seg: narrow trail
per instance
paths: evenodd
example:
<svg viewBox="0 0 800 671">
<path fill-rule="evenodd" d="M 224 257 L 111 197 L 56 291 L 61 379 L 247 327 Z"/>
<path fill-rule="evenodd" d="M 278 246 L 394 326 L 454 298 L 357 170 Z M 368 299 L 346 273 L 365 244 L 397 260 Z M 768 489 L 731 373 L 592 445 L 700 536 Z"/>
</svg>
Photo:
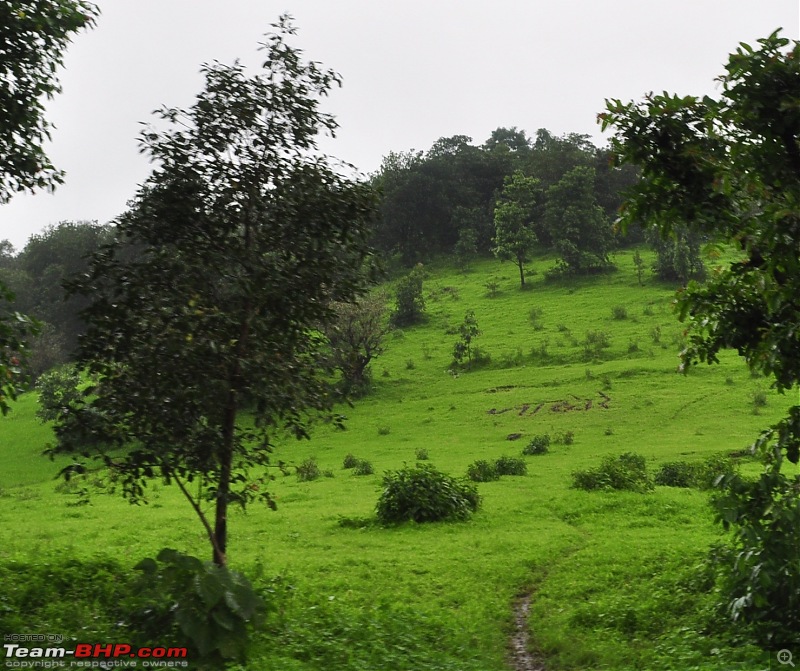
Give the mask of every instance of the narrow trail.
<svg viewBox="0 0 800 671">
<path fill-rule="evenodd" d="M 530 636 L 528 626 L 528 619 L 532 597 L 532 593 L 527 593 L 522 595 L 515 601 L 513 609 L 514 615 L 514 632 L 509 643 L 509 666 L 514 671 L 546 671 L 542 660 L 529 651 Z"/>
</svg>

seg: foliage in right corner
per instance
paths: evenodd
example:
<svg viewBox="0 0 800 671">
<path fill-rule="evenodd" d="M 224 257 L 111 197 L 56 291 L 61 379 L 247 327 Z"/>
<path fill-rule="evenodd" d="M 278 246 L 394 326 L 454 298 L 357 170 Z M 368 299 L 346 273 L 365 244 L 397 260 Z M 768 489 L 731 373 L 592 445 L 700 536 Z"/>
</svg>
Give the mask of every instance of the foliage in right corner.
<svg viewBox="0 0 800 671">
<path fill-rule="evenodd" d="M 778 392 L 790 391 L 800 383 L 800 348 L 798 342 L 800 279 L 800 107 L 797 92 L 800 88 L 800 42 L 784 39 L 777 31 L 752 46 L 743 43 L 728 59 L 719 98 L 651 94 L 641 103 L 610 100 L 600 118 L 603 128 L 614 127 L 613 147 L 616 163 L 640 166 L 642 177 L 622 209 L 621 226 L 645 223 L 656 228 L 663 237 L 674 236 L 683 227 L 728 244 L 739 252 L 736 260 L 712 273 L 703 285 L 692 281 L 677 296 L 679 316 L 688 326 L 689 337 L 682 364 L 717 363 L 720 350 L 735 348 L 753 370 L 771 378 Z M 759 645 L 774 649 L 800 646 L 800 477 L 786 475 L 786 462 L 797 464 L 800 459 L 800 406 L 794 405 L 786 418 L 764 432 L 752 450 L 764 463 L 762 474 L 751 481 L 734 474 L 722 477 L 715 502 L 720 522 L 734 533 L 725 551 L 718 553 L 715 565 L 721 569 L 722 607 L 737 625 L 749 625 Z"/>
</svg>

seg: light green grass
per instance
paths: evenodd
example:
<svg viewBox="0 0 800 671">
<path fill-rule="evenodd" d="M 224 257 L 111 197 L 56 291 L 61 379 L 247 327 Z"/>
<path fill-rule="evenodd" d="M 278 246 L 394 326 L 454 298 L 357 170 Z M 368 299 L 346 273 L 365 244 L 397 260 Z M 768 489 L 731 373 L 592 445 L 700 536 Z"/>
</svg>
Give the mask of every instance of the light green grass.
<svg viewBox="0 0 800 671">
<path fill-rule="evenodd" d="M 427 269 L 427 323 L 390 334 L 385 354 L 373 364 L 374 386 L 372 394 L 341 411 L 349 417 L 344 432 L 320 423 L 308 442 L 278 441 L 275 457 L 295 464 L 310 456 L 336 476 L 302 484 L 293 476 L 279 476 L 272 486 L 278 505 L 277 513 L 258 508 L 232 514 L 229 557 L 234 567 L 282 576 L 295 587 L 282 623 L 255 638 L 250 669 L 384 668 L 503 669 L 515 595 L 534 590 L 530 625 L 535 646 L 549 657 L 549 668 L 688 668 L 731 669 L 765 659 L 764 653 L 696 631 L 709 597 L 687 588 L 687 596 L 670 600 L 677 584 L 692 584 L 709 545 L 721 538 L 702 492 L 658 487 L 653 494 L 587 493 L 570 489 L 572 471 L 597 466 L 604 456 L 630 451 L 643 454 L 652 468 L 675 459 L 693 460 L 746 447 L 764 426 L 781 416 L 790 400 L 769 391 L 767 405 L 753 415 L 752 391 L 769 388 L 766 380 L 753 378 L 734 354 L 724 353 L 720 366 L 694 368 L 686 376 L 676 373 L 682 328 L 671 312 L 673 288 L 649 280 L 639 288 L 629 253 L 619 253 L 617 273 L 550 284 L 542 280 L 553 259 L 538 259 L 527 291 L 520 291 L 514 267 L 484 260 L 462 275 L 446 266 Z M 132 565 L 166 545 L 202 556 L 209 554 L 202 530 L 178 492 L 154 483 L 150 506 L 133 507 L 118 498 L 95 496 L 89 506 L 67 505 L 76 497 L 54 491 L 57 466 L 39 456 L 49 430 L 33 421 L 33 398 L 28 395 L 0 425 L 0 447 L 4 462 L 0 516 L 0 562 L 34 562 L 44 553 L 90 557 L 100 552 Z M 468 523 L 382 527 L 371 525 L 383 471 L 414 463 L 416 450 L 425 449 L 435 467 L 460 476 L 474 460 L 518 455 L 533 435 L 574 431 L 574 445 L 551 444 L 549 454 L 527 458 L 528 475 L 478 485 L 484 507 Z M 454 374 L 449 368 L 457 335 L 449 334 L 471 308 L 483 333 L 475 344 L 492 357 L 490 364 Z M 582 343 L 588 331 L 607 331 L 612 346 L 597 359 L 586 359 Z M 375 475 L 357 477 L 341 466 L 348 452 L 373 462 Z M 498 276 L 502 289 L 496 298 L 486 297 L 485 281 Z M 625 306 L 627 319 L 613 319 L 612 306 Z M 541 311 L 538 331 L 528 317 L 533 307 Z M 548 356 L 533 355 L 546 340 Z M 653 342 L 653 327 L 661 327 L 660 343 Z M 743 463 L 743 470 L 757 472 L 757 464 Z M 356 528 L 340 526 L 343 517 Z"/>
</svg>

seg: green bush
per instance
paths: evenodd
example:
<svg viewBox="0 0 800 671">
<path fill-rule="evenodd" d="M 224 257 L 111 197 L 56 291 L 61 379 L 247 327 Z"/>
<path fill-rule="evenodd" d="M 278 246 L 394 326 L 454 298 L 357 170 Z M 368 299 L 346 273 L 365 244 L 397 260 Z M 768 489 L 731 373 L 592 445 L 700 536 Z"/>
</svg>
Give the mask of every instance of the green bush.
<svg viewBox="0 0 800 671">
<path fill-rule="evenodd" d="M 627 319 L 628 313 L 626 307 L 622 305 L 618 305 L 611 308 L 612 316 L 615 320 L 623 320 Z"/>
<path fill-rule="evenodd" d="M 296 468 L 296 474 L 299 481 L 302 482 L 312 481 L 318 479 L 322 474 L 322 473 L 317 463 L 315 458 L 311 457 L 300 463 Z"/>
<path fill-rule="evenodd" d="M 82 395 L 78 388 L 81 381 L 79 372 L 75 364 L 65 364 L 44 373 L 39 377 L 36 383 L 36 389 L 39 393 L 39 407 L 36 412 L 36 416 L 43 422 L 52 421 L 58 419 L 80 400 Z"/>
<path fill-rule="evenodd" d="M 391 317 L 391 323 L 396 326 L 407 326 L 417 323 L 422 320 L 425 309 L 425 300 L 423 294 L 423 271 L 421 265 L 412 270 L 409 274 L 398 281 L 396 287 L 396 308 Z"/>
<path fill-rule="evenodd" d="M 664 463 L 654 475 L 654 482 L 656 485 L 665 486 L 687 488 L 696 486 L 698 471 L 697 464 L 679 461 Z"/>
<path fill-rule="evenodd" d="M 415 456 L 418 461 L 425 461 L 429 459 L 429 455 L 427 449 L 423 448 L 418 448 L 415 452 Z"/>
<path fill-rule="evenodd" d="M 470 480 L 477 482 L 485 482 L 498 480 L 500 477 L 495 464 L 484 460 L 477 460 L 468 466 L 466 476 Z"/>
<path fill-rule="evenodd" d="M 495 460 L 494 467 L 499 475 L 522 476 L 527 474 L 527 465 L 524 459 L 516 457 L 502 456 Z"/>
<path fill-rule="evenodd" d="M 609 456 L 603 459 L 599 467 L 583 471 L 577 471 L 573 473 L 573 487 L 587 491 L 603 489 L 608 490 L 627 490 L 641 492 L 647 492 L 652 490 L 654 485 L 647 471 L 645 457 L 634 453 L 625 453 L 618 456 Z"/>
<path fill-rule="evenodd" d="M 372 463 L 367 460 L 359 459 L 355 465 L 353 469 L 353 474 L 361 476 L 366 475 L 370 475 L 374 473 L 374 469 Z"/>
<path fill-rule="evenodd" d="M 376 508 L 378 519 L 385 524 L 397 523 L 406 521 L 425 522 L 466 519 L 480 506 L 480 498 L 474 485 L 463 480 L 454 478 L 437 470 L 430 464 L 418 464 L 414 467 L 408 467 L 387 473 L 383 479 L 383 490 L 379 498 Z"/>
<path fill-rule="evenodd" d="M 529 443 L 523 450 L 523 455 L 540 455 L 549 452 L 550 438 L 549 434 L 540 435 L 534 436 Z"/>
<path fill-rule="evenodd" d="M 570 430 L 564 432 L 560 432 L 555 436 L 554 441 L 556 444 L 571 445 L 574 443 L 574 431 Z"/>
<path fill-rule="evenodd" d="M 342 469 L 352 469 L 357 465 L 360 460 L 354 455 L 351 453 L 349 453 L 344 457 Z"/>
</svg>

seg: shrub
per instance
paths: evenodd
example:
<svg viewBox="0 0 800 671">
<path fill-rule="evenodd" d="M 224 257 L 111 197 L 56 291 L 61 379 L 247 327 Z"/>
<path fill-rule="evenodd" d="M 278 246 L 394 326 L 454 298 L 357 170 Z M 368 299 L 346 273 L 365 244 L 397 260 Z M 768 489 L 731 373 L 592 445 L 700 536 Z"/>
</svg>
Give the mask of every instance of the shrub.
<svg viewBox="0 0 800 671">
<path fill-rule="evenodd" d="M 78 388 L 80 381 L 80 374 L 75 364 L 65 364 L 42 374 L 36 382 L 36 388 L 39 393 L 39 407 L 36 412 L 36 416 L 43 422 L 55 420 L 68 411 L 70 407 L 79 401 L 82 395 Z"/>
<path fill-rule="evenodd" d="M 249 625 L 260 622 L 266 609 L 264 602 L 245 577 L 241 574 L 171 549 L 161 549 L 156 559 L 145 558 L 135 568 L 143 572 L 142 587 L 160 596 L 165 602 L 147 610 L 150 622 L 156 619 L 177 625 L 203 659 L 221 664 L 224 658 L 243 658 L 246 649 Z M 161 567 L 157 561 L 166 566 Z"/>
<path fill-rule="evenodd" d="M 645 458 L 641 455 L 628 452 L 615 457 L 611 456 L 605 457 L 598 468 L 573 472 L 573 487 L 588 491 L 601 489 L 610 490 L 627 490 L 641 492 L 652 491 L 653 483 L 647 471 Z"/>
<path fill-rule="evenodd" d="M 601 357 L 603 350 L 610 348 L 610 337 L 608 333 L 601 331 L 588 331 L 583 343 L 584 349 L 584 355 L 586 359 L 596 359 Z"/>
<path fill-rule="evenodd" d="M 664 463 L 654 475 L 654 481 L 656 485 L 665 486 L 686 488 L 696 486 L 698 470 L 697 464 L 679 461 Z"/>
<path fill-rule="evenodd" d="M 527 463 L 522 459 L 517 457 L 503 456 L 495 460 L 494 467 L 499 475 L 522 476 L 527 474 Z"/>
<path fill-rule="evenodd" d="M 499 479 L 500 475 L 497 470 L 496 465 L 485 460 L 478 460 L 468 466 L 466 476 L 470 480 L 477 482 L 485 482 L 497 480 Z"/>
<path fill-rule="evenodd" d="M 318 479 L 322 474 L 320 469 L 314 457 L 310 457 L 297 466 L 296 467 L 296 474 L 300 482 L 312 481 Z"/>
<path fill-rule="evenodd" d="M 549 451 L 550 439 L 549 434 L 540 435 L 534 436 L 525 448 L 523 448 L 523 454 L 528 455 L 538 455 L 547 453 Z"/>
<path fill-rule="evenodd" d="M 620 305 L 616 306 L 612 307 L 611 311 L 612 313 L 612 317 L 616 320 L 626 320 L 628 315 L 626 306 Z"/>
<path fill-rule="evenodd" d="M 701 489 L 711 489 L 716 487 L 722 477 L 732 475 L 736 469 L 733 460 L 724 454 L 716 454 L 708 457 L 697 466 L 696 480 L 695 486 Z"/>
<path fill-rule="evenodd" d="M 386 426 L 383 426 L 378 428 L 378 435 L 384 436 L 390 434 L 390 427 Z"/>
<path fill-rule="evenodd" d="M 762 390 L 757 390 L 752 393 L 752 402 L 754 407 L 758 408 L 763 407 L 767 405 L 767 395 L 766 391 Z"/>
<path fill-rule="evenodd" d="M 418 448 L 415 452 L 415 456 L 418 461 L 425 461 L 429 459 L 429 455 L 427 449 L 423 448 Z"/>
<path fill-rule="evenodd" d="M 374 468 L 370 461 L 361 459 L 359 459 L 353 468 L 353 474 L 359 476 L 370 475 L 374 473 Z"/>
<path fill-rule="evenodd" d="M 349 452 L 345 457 L 343 461 L 343 469 L 351 469 L 355 467 L 359 460 L 356 456 Z"/>
<path fill-rule="evenodd" d="M 574 444 L 574 431 L 569 430 L 562 433 L 558 433 L 555 437 L 553 442 L 557 444 L 570 445 Z"/>
<path fill-rule="evenodd" d="M 474 485 L 461 479 L 457 479 L 439 471 L 429 464 L 418 464 L 414 467 L 408 467 L 387 473 L 383 479 L 383 489 L 376 507 L 377 516 L 381 522 L 387 524 L 407 521 L 426 522 L 467 519 L 480 506 L 480 498 Z"/>
<path fill-rule="evenodd" d="M 411 359 L 407 359 L 405 365 L 407 370 L 414 370 L 415 368 L 415 362 Z"/>
<path fill-rule="evenodd" d="M 491 298 L 495 298 L 498 294 L 499 290 L 499 282 L 495 279 L 486 282 L 484 286 L 487 290 L 487 296 Z"/>
</svg>

